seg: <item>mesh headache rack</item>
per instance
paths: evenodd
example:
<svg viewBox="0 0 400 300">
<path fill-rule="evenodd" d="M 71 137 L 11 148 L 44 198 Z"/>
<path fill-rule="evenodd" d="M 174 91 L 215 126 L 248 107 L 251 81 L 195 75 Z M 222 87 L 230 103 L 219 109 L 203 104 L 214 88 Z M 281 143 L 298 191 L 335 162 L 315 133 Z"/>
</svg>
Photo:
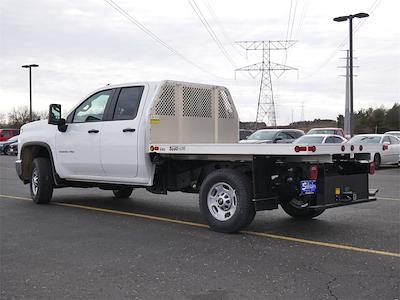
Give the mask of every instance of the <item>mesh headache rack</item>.
<svg viewBox="0 0 400 300">
<path fill-rule="evenodd" d="M 161 84 L 150 111 L 150 143 L 183 143 L 187 144 L 200 143 L 238 143 L 239 124 L 238 115 L 229 92 L 225 87 L 173 81 L 166 81 Z"/>
</svg>

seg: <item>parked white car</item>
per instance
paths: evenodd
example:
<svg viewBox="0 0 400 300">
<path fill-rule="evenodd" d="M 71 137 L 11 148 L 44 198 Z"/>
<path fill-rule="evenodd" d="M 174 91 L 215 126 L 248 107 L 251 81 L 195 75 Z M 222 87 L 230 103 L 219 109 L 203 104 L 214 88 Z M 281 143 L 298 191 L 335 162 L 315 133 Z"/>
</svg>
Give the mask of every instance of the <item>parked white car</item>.
<svg viewBox="0 0 400 300">
<path fill-rule="evenodd" d="M 376 169 L 381 165 L 385 165 L 400 164 L 400 140 L 393 135 L 385 134 L 361 134 L 355 136 L 347 142 L 353 144 L 381 144 L 382 146 L 379 152 L 371 153 L 371 157 L 374 160 Z"/>
<path fill-rule="evenodd" d="M 392 135 L 399 139 L 400 141 L 400 131 L 389 131 L 384 134 Z"/>
<path fill-rule="evenodd" d="M 308 135 L 305 135 L 297 139 L 294 143 L 301 144 L 322 144 L 343 143 L 348 142 L 346 141 L 348 140 L 343 137 L 338 135 L 328 134 L 312 134 Z"/>
</svg>

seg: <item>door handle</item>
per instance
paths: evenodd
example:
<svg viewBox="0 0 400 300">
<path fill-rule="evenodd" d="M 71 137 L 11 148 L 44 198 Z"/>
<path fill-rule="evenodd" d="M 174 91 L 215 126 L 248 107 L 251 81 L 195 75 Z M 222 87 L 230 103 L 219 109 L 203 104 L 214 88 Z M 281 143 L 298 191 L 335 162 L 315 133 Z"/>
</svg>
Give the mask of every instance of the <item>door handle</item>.
<svg viewBox="0 0 400 300">
<path fill-rule="evenodd" d="M 95 129 L 92 129 L 87 132 L 89 133 L 99 133 L 99 130 Z"/>
<path fill-rule="evenodd" d="M 125 132 L 135 132 L 135 129 L 133 128 L 126 128 L 121 131 Z"/>
</svg>

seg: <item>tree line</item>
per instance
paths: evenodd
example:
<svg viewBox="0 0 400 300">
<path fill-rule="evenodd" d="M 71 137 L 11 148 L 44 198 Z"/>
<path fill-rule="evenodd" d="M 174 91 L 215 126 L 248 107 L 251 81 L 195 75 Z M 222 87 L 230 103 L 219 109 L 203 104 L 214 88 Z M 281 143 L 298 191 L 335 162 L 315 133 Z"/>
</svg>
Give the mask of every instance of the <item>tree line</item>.
<svg viewBox="0 0 400 300">
<path fill-rule="evenodd" d="M 23 107 L 13 108 L 9 113 L 5 114 L 5 113 L 0 114 L 0 128 L 16 128 L 18 129 L 23 125 L 29 122 L 30 120 L 30 114 L 29 107 L 27 106 L 21 106 Z M 47 119 L 48 117 L 48 111 L 44 110 L 45 111 L 32 111 L 32 118 L 34 121 L 38 120 Z"/>
<path fill-rule="evenodd" d="M 384 133 L 388 131 L 400 130 L 400 103 L 395 103 L 392 108 L 388 109 L 382 107 L 374 109 L 372 108 L 365 109 L 361 109 L 354 114 L 354 134 L 367 133 Z M 343 128 L 344 124 L 344 118 L 342 114 L 337 117 L 337 123 L 339 127 Z"/>
</svg>

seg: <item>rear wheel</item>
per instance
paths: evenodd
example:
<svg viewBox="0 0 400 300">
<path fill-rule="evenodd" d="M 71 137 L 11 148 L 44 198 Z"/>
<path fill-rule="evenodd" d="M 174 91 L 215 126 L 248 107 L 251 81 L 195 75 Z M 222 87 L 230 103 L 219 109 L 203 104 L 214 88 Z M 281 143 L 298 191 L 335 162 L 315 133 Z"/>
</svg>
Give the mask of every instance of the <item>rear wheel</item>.
<svg viewBox="0 0 400 300">
<path fill-rule="evenodd" d="M 282 199 L 280 204 L 282 208 L 286 213 L 294 218 L 299 219 L 311 219 L 320 215 L 326 210 L 322 209 L 317 209 L 307 208 L 308 204 L 300 200 L 295 198 L 291 199 L 289 198 L 285 198 L 287 199 Z"/>
<path fill-rule="evenodd" d="M 219 169 L 211 173 L 206 177 L 201 186 L 199 196 L 199 201 L 200 211 L 212 230 L 220 232 L 231 233 L 239 231 L 249 225 L 255 217 L 255 208 L 252 199 L 252 192 L 250 180 L 244 174 L 234 170 L 228 169 Z"/>
<path fill-rule="evenodd" d="M 53 176 L 52 171 L 51 164 L 49 159 L 44 157 L 38 157 L 33 160 L 32 165 L 30 183 L 30 187 L 31 197 L 34 203 L 39 204 L 45 204 L 49 203 L 52 197 L 53 191 Z"/>
<path fill-rule="evenodd" d="M 124 188 L 113 190 L 113 195 L 114 193 L 115 198 L 129 198 L 131 195 L 133 191 L 133 188 L 127 188 L 129 187 L 125 188 Z"/>
<path fill-rule="evenodd" d="M 378 153 L 374 155 L 374 159 L 375 169 L 378 169 L 380 166 L 381 162 L 381 158 L 379 154 Z"/>
</svg>

